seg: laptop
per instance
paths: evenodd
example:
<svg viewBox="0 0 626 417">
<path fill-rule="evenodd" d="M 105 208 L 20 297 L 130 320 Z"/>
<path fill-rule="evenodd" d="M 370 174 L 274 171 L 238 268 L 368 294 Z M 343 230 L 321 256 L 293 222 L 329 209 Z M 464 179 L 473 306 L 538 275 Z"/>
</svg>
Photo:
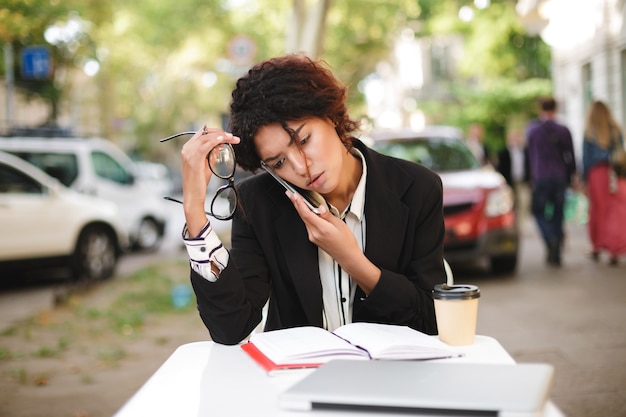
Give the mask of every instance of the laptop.
<svg viewBox="0 0 626 417">
<path fill-rule="evenodd" d="M 522 417 L 531 416 L 541 416 L 552 386 L 554 369 L 551 365 L 538 363 L 510 364 L 486 364 L 377 360 L 366 361 L 334 360 L 323 365 L 289 388 L 279 396 L 279 404 L 281 408 L 292 410 L 343 410 L 364 413 L 368 411 L 377 412 L 421 415 Z"/>
</svg>

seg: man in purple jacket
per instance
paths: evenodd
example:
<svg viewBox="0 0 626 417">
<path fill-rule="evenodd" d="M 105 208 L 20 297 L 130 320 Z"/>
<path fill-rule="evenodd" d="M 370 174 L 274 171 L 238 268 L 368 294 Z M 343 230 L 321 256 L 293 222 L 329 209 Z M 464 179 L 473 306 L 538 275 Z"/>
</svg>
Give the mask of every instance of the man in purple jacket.
<svg viewBox="0 0 626 417">
<path fill-rule="evenodd" d="M 540 100 L 540 117 L 529 125 L 527 132 L 528 138 L 528 152 L 532 190 L 532 212 L 536 220 L 547 249 L 547 261 L 549 265 L 557 267 L 561 266 L 561 249 L 564 235 L 563 228 L 563 211 L 566 189 L 570 184 L 576 171 L 576 167 L 571 132 L 567 127 L 555 121 L 557 106 L 555 99 L 550 97 Z"/>
</svg>

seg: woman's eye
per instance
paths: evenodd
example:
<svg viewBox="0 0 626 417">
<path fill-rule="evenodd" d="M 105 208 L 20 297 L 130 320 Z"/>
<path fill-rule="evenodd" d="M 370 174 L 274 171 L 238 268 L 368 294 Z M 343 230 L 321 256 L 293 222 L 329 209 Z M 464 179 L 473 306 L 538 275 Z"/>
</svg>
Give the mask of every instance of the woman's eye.
<svg viewBox="0 0 626 417">
<path fill-rule="evenodd" d="M 306 135 L 300 139 L 300 143 L 301 145 L 305 144 L 309 141 L 310 137 L 310 135 Z"/>
<path fill-rule="evenodd" d="M 277 169 L 281 167 L 284 163 L 284 158 L 283 158 L 279 160 L 273 165 L 273 169 Z"/>
</svg>

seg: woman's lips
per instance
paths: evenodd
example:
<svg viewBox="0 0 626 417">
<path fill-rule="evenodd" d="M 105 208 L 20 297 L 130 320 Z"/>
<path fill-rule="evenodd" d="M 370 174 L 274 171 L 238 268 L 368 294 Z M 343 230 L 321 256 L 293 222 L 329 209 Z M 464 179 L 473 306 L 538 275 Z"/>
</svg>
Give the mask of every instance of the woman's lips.
<svg viewBox="0 0 626 417">
<path fill-rule="evenodd" d="M 321 173 L 314 176 L 312 176 L 310 181 L 308 181 L 307 186 L 313 189 L 317 188 L 321 183 L 322 182 L 321 178 L 323 175 L 323 173 Z"/>
</svg>

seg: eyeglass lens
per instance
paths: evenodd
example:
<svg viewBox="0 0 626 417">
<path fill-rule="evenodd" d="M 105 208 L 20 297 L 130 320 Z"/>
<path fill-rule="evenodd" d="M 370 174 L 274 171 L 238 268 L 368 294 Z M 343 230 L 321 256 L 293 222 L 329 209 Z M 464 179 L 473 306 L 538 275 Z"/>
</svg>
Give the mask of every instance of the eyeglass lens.
<svg viewBox="0 0 626 417">
<path fill-rule="evenodd" d="M 237 202 L 237 197 L 235 189 L 230 183 L 217 190 L 216 194 L 211 203 L 210 209 L 211 215 L 218 219 L 223 220 L 230 219 L 236 210 Z"/>
<path fill-rule="evenodd" d="M 215 176 L 223 180 L 227 180 L 227 183 L 218 188 L 210 204 L 209 211 L 204 211 L 208 214 L 220 220 L 228 220 L 232 218 L 235 212 L 237 205 L 237 193 L 234 187 L 234 176 L 236 168 L 236 160 L 234 150 L 231 145 L 227 143 L 216 145 L 207 156 L 207 161 L 211 170 Z M 160 140 L 161 143 L 184 135 L 192 135 L 196 133 L 190 131 L 176 134 Z M 182 204 L 182 201 L 169 197 L 164 197 L 165 199 Z"/>
<path fill-rule="evenodd" d="M 234 151 L 230 144 L 219 144 L 210 151 L 207 157 L 210 168 L 213 173 L 220 178 L 227 179 L 233 176 L 235 172 L 236 165 Z"/>
</svg>

